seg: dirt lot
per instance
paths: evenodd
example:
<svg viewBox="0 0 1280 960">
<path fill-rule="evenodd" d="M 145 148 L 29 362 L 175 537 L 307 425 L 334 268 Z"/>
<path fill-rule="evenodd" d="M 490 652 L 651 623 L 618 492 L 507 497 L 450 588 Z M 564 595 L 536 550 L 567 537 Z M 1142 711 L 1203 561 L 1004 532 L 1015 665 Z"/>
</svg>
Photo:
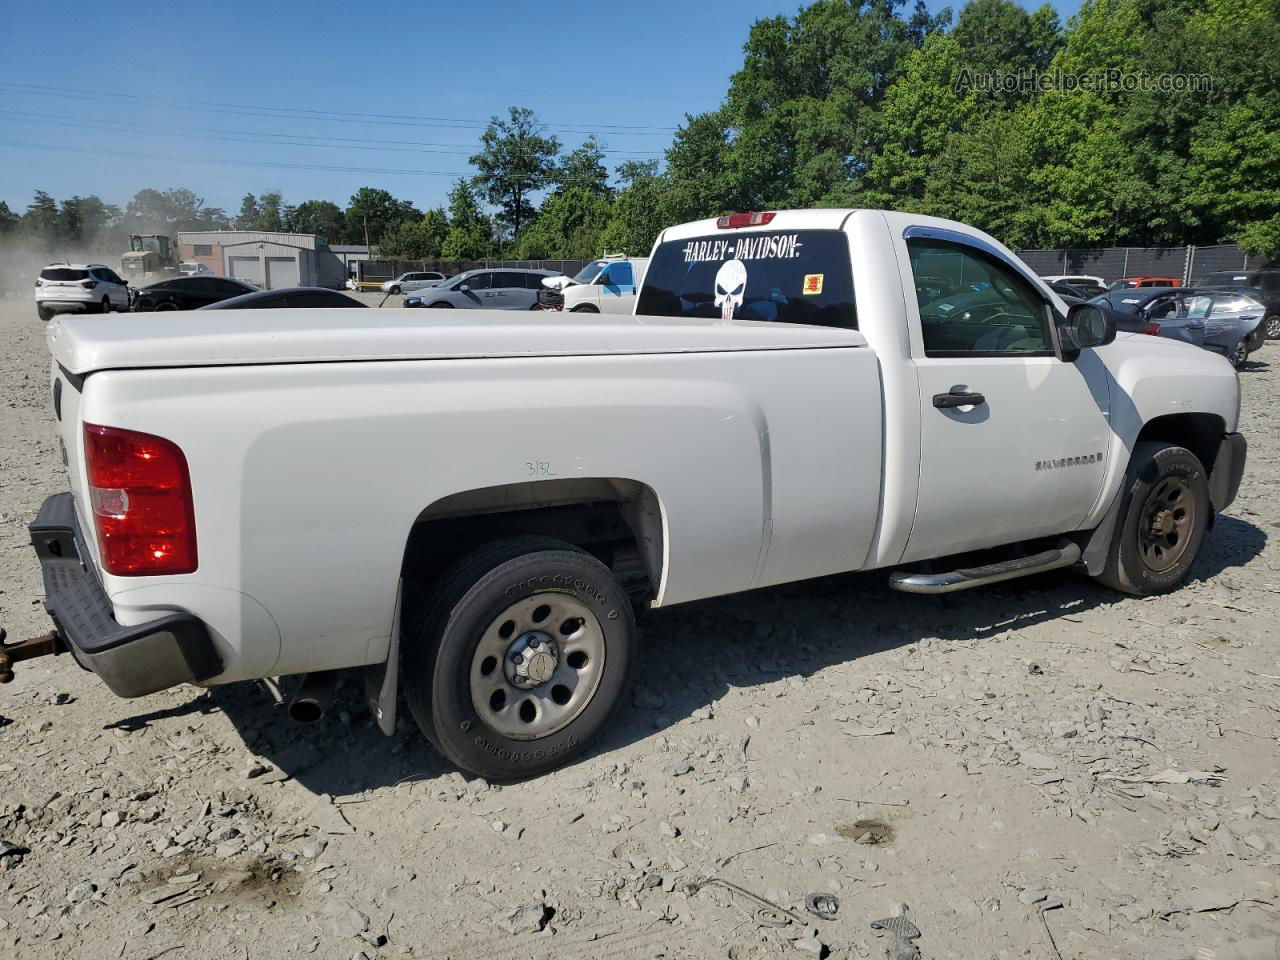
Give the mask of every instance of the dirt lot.
<svg viewBox="0 0 1280 960">
<path fill-rule="evenodd" d="M 1280 546 L 1279 344 L 1269 345 L 1241 376 L 1251 459 L 1239 500 L 1211 533 L 1189 587 L 1148 602 L 1119 597 L 1071 573 L 1049 575 L 940 600 L 890 593 L 883 574 L 840 577 L 649 614 L 632 695 L 606 736 L 580 763 L 536 781 L 502 788 L 460 776 L 404 722 L 394 739 L 377 733 L 353 683 L 321 725 L 295 727 L 263 688 L 181 689 L 135 701 L 119 700 L 65 656 L 19 666 L 16 682 L 0 689 L 0 958 L 254 958 L 267 956 L 489 958 L 887 956 L 905 960 L 916 954 L 871 924 L 909 908 L 923 958 L 1276 958 L 1280 924 L 1280 663 Z M 25 527 L 44 497 L 65 487 L 50 423 L 43 330 L 30 303 L 0 300 L 0 620 L 14 638 L 45 632 L 39 576 Z M 802 918 L 790 922 L 721 885 L 696 886 L 711 876 L 739 885 Z M 804 896 L 820 891 L 840 898 L 835 920 L 808 915 Z"/>
</svg>

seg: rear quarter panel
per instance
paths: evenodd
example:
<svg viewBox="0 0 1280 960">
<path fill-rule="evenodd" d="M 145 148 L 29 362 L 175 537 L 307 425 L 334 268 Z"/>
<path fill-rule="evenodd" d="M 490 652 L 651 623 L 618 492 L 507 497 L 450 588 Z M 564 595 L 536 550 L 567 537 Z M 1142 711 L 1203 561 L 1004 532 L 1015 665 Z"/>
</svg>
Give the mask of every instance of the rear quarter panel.
<svg viewBox="0 0 1280 960">
<path fill-rule="evenodd" d="M 196 506 L 199 570 L 183 578 L 103 578 L 122 622 L 140 622 L 161 609 L 188 609 L 208 621 L 229 669 L 218 681 L 359 665 L 385 659 L 405 541 L 417 516 L 436 500 L 467 490 L 539 479 L 613 477 L 640 481 L 655 491 L 664 517 L 664 570 L 657 603 L 668 604 L 857 567 L 864 562 L 878 513 L 881 443 L 878 376 L 872 350 L 855 348 L 628 356 L 304 364 L 105 372 L 88 377 L 81 408 L 84 418 L 161 435 L 181 445 L 189 460 Z"/>
</svg>

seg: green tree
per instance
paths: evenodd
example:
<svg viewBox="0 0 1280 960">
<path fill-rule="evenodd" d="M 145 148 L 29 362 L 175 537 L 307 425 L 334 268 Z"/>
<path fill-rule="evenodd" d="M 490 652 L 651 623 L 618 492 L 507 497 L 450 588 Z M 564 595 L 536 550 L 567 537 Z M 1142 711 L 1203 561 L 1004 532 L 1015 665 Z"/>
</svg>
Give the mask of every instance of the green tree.
<svg viewBox="0 0 1280 960">
<path fill-rule="evenodd" d="M 615 197 L 602 241 L 602 247 L 609 252 L 619 252 L 634 256 L 647 255 L 660 231 L 672 222 L 665 213 L 670 187 L 668 178 L 658 175 L 656 162 L 635 163 L 630 161 L 617 167 L 618 178 L 626 185 Z"/>
<path fill-rule="evenodd" d="M 255 229 L 260 215 L 260 207 L 256 196 L 252 193 L 247 193 L 242 199 L 240 210 L 236 219 L 237 228 L 247 230 Z"/>
<path fill-rule="evenodd" d="M 448 212 L 449 230 L 442 245 L 441 255 L 444 259 L 457 260 L 478 260 L 493 256 L 497 252 L 491 223 L 481 210 L 475 195 L 467 181 L 459 179 L 448 195 Z"/>
<path fill-rule="evenodd" d="M 60 232 L 64 239 L 76 242 L 86 242 L 95 240 L 119 219 L 121 214 L 120 208 L 105 203 L 94 194 L 85 197 L 75 196 L 62 202 L 60 216 Z"/>
<path fill-rule="evenodd" d="M 325 200 L 306 200 L 294 207 L 290 228 L 297 232 L 317 235 L 329 243 L 340 243 L 345 233 L 345 218 L 342 209 L 335 203 Z"/>
<path fill-rule="evenodd" d="M 346 226 L 346 240 L 350 243 L 365 243 L 366 232 L 370 245 L 377 245 L 388 230 L 405 221 L 418 219 L 423 215 L 408 201 L 397 200 L 386 190 L 363 186 L 351 198 L 344 215 Z"/>
<path fill-rule="evenodd" d="M 203 199 L 187 188 L 173 188 L 161 191 L 148 188 L 140 191 L 129 201 L 124 214 L 124 225 L 128 232 L 170 234 L 184 230 L 208 230 L 225 229 L 230 225 L 226 213 L 220 208 L 204 206 Z"/>
<path fill-rule="evenodd" d="M 20 216 L 13 212 L 4 201 L 0 201 L 0 234 L 9 233 L 13 232 L 17 228 L 21 221 Z"/>
<path fill-rule="evenodd" d="M 31 203 L 23 216 L 23 224 L 27 232 L 47 240 L 52 240 L 60 237 L 60 214 L 57 201 L 45 191 L 37 190 Z"/>
<path fill-rule="evenodd" d="M 380 257 L 397 260 L 418 260 L 439 258 L 449 231 L 447 215 L 443 209 L 437 208 L 426 211 L 420 219 L 404 221 L 387 231 L 379 245 Z"/>
<path fill-rule="evenodd" d="M 605 231 L 611 214 L 611 199 L 589 186 L 573 185 L 555 192 L 546 199 L 537 219 L 523 231 L 515 247 L 516 256 L 522 259 L 557 258 L 588 259 L 602 255 Z"/>
<path fill-rule="evenodd" d="M 565 155 L 559 166 L 557 182 L 564 189 L 581 188 L 598 195 L 606 195 L 611 194 L 608 170 L 604 162 L 604 151 L 603 146 L 594 134 L 588 136 L 582 145 Z"/>
<path fill-rule="evenodd" d="M 517 239 L 523 227 L 536 212 L 529 195 L 555 182 L 557 171 L 555 162 L 560 146 L 557 137 L 541 135 L 533 110 L 512 106 L 507 119 L 493 117 L 481 138 L 481 150 L 469 159 L 478 171 L 473 181 L 486 200 L 499 208 L 501 222 L 509 228 L 512 241 Z"/>
</svg>

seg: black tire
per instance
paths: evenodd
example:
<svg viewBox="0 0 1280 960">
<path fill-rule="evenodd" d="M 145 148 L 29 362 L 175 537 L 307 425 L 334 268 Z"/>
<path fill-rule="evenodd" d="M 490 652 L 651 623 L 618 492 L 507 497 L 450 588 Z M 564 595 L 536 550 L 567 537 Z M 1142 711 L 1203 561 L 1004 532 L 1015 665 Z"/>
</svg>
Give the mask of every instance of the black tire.
<svg viewBox="0 0 1280 960">
<path fill-rule="evenodd" d="M 1141 597 L 1168 592 L 1180 587 L 1189 575 L 1206 532 L 1211 514 L 1207 472 L 1196 456 L 1185 448 L 1167 443 L 1146 441 L 1136 444 L 1121 496 L 1123 500 L 1105 567 L 1096 579 L 1117 590 Z M 1172 490 L 1178 492 L 1178 501 L 1170 499 Z M 1172 524 L 1173 530 L 1159 532 Z M 1180 510 L 1184 520 L 1177 519 Z"/>
<path fill-rule="evenodd" d="M 109 297 L 104 297 L 101 302 L 100 311 L 103 314 L 109 314 L 111 311 L 111 306 Z"/>
<path fill-rule="evenodd" d="M 40 320 L 44 322 L 50 321 L 54 315 L 53 311 L 37 304 L 37 313 Z"/>
<path fill-rule="evenodd" d="M 1247 339 L 1241 339 L 1232 350 L 1228 356 L 1229 362 L 1238 370 L 1244 366 L 1248 359 L 1249 353 L 1249 347 Z"/>
<path fill-rule="evenodd" d="M 447 309 L 452 309 L 453 305 L 449 303 L 445 302 L 436 302 L 429 304 L 430 308 Z"/>
<path fill-rule="evenodd" d="M 592 304 L 584 304 L 573 307 L 570 312 L 579 313 L 600 313 L 598 307 Z"/>
<path fill-rule="evenodd" d="M 1280 339 L 1280 314 L 1271 314 L 1264 318 L 1262 326 L 1266 339 Z"/>
<path fill-rule="evenodd" d="M 403 686 L 410 711 L 427 739 L 459 767 L 494 781 L 512 781 L 541 774 L 565 764 L 585 750 L 606 723 L 623 692 L 635 643 L 636 628 L 629 599 L 608 568 L 590 555 L 566 543 L 545 537 L 522 537 L 492 542 L 465 556 L 443 575 L 413 615 L 403 634 L 404 654 Z M 512 738 L 496 731 L 478 712 L 471 693 L 473 659 L 487 629 L 514 605 L 531 596 L 552 593 L 566 595 L 595 613 L 606 651 L 599 681 L 579 712 L 563 726 L 538 739 Z"/>
<path fill-rule="evenodd" d="M 391 295 L 398 295 L 402 292 L 400 286 L 396 285 L 390 288 L 388 292 Z"/>
<path fill-rule="evenodd" d="M 153 309 L 157 312 L 164 311 L 175 311 L 179 309 L 177 305 L 171 301 L 166 301 L 156 304 Z"/>
</svg>

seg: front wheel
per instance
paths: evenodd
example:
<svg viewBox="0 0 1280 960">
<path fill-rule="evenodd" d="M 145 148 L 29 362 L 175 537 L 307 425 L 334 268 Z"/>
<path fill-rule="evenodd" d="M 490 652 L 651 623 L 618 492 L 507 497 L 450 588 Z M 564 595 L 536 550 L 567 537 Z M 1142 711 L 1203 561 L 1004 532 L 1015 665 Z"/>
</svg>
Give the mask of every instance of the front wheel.
<svg viewBox="0 0 1280 960">
<path fill-rule="evenodd" d="M 447 302 L 435 302 L 430 304 L 430 308 L 445 309 L 449 309 L 453 308 L 453 305 Z"/>
<path fill-rule="evenodd" d="M 599 308 L 589 303 L 573 307 L 570 312 L 577 313 L 600 313 Z"/>
<path fill-rule="evenodd" d="M 1242 338 L 1231 351 L 1228 357 L 1229 361 L 1235 369 L 1241 369 L 1248 360 L 1249 353 L 1249 349 L 1247 341 Z"/>
<path fill-rule="evenodd" d="M 1264 318 L 1263 325 L 1266 339 L 1280 339 L 1280 314 L 1274 314 Z"/>
<path fill-rule="evenodd" d="M 401 292 L 401 287 L 397 285 L 393 285 L 387 292 L 391 295 L 399 295 Z"/>
<path fill-rule="evenodd" d="M 427 738 L 460 767 L 492 780 L 509 781 L 541 774 L 561 766 L 580 754 L 602 729 L 622 694 L 637 634 L 629 599 L 608 568 L 590 555 L 560 541 L 539 537 L 522 537 L 490 543 L 460 560 L 442 579 L 419 616 L 411 618 L 405 637 L 405 690 L 411 712 Z"/>
<path fill-rule="evenodd" d="M 1166 443 L 1146 441 L 1137 443 L 1121 495 L 1124 499 L 1105 567 L 1097 579 L 1118 590 L 1141 597 L 1176 590 L 1188 577 L 1212 515 L 1206 471 L 1197 457 L 1186 448 Z"/>
</svg>

